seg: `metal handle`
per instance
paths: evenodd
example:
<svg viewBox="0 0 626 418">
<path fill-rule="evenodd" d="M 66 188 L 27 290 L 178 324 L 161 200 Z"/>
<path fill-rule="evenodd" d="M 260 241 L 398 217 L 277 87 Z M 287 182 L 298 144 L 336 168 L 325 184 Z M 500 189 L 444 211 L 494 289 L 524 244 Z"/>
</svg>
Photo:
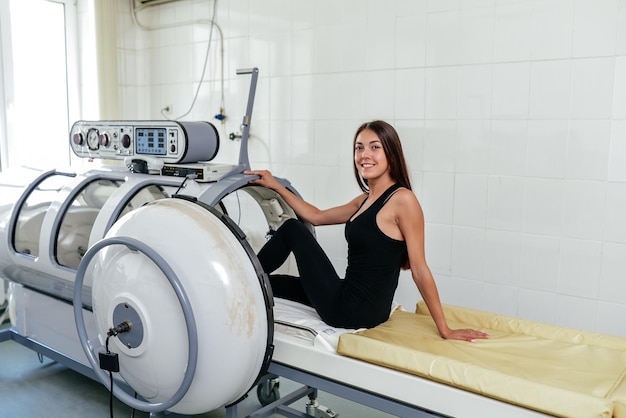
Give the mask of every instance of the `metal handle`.
<svg viewBox="0 0 626 418">
<path fill-rule="evenodd" d="M 250 74 L 254 72 L 255 70 L 257 71 L 259 70 L 255 67 L 256 68 L 242 69 L 237 69 L 236 72 L 237 75 L 246 74 Z"/>
<path fill-rule="evenodd" d="M 240 144 L 240 148 L 238 166 L 222 176 L 220 180 L 228 177 L 234 174 L 240 174 L 250 169 L 250 166 L 248 152 L 248 145 L 251 119 L 259 71 L 257 67 L 250 69 L 241 69 L 237 70 L 237 75 L 246 74 L 252 74 L 247 105 L 246 112 L 243 118 L 242 125 L 242 136 Z"/>
<path fill-rule="evenodd" d="M 79 265 L 75 278 L 73 308 L 76 325 L 80 342 L 96 376 L 105 387 L 109 388 L 110 380 L 104 370 L 100 369 L 99 363 L 88 339 L 86 327 L 83 313 L 82 290 L 85 274 L 89 264 L 97 252 L 110 245 L 123 245 L 132 250 L 141 252 L 157 265 L 165 275 L 176 294 L 183 312 L 187 329 L 188 343 L 188 358 L 183 380 L 177 391 L 168 400 L 158 403 L 151 403 L 135 399 L 121 389 L 117 384 L 113 384 L 113 394 L 121 401 L 133 408 L 148 412 L 159 412 L 167 410 L 178 403 L 185 395 L 189 389 L 195 375 L 198 355 L 198 338 L 195 318 L 187 295 L 178 277 L 170 266 L 157 252 L 147 245 L 135 239 L 128 237 L 111 237 L 99 241 L 90 248 L 85 254 Z"/>
</svg>

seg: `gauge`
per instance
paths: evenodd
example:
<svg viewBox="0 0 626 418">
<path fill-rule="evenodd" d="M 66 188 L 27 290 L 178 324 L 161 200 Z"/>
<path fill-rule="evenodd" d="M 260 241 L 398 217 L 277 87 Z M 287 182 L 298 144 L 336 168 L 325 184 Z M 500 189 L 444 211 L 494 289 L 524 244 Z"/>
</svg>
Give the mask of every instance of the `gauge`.
<svg viewBox="0 0 626 418">
<path fill-rule="evenodd" d="M 87 135 L 86 141 L 89 148 L 89 149 L 93 150 L 97 150 L 99 147 L 99 133 L 97 129 L 93 128 L 92 128 L 88 130 Z"/>
</svg>

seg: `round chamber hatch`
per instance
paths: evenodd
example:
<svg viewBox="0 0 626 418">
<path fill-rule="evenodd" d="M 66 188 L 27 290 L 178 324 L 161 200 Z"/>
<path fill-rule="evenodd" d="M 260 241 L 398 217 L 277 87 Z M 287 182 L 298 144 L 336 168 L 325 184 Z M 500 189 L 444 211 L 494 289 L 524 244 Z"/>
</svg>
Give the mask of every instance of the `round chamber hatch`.
<svg viewBox="0 0 626 418">
<path fill-rule="evenodd" d="M 182 400 L 168 410 L 182 414 L 199 414 L 236 402 L 252 388 L 260 375 L 265 373 L 270 358 L 273 333 L 271 301 L 265 276 L 243 234 L 222 215 L 212 208 L 198 203 L 176 198 L 168 198 L 153 202 L 129 213 L 115 223 L 105 238 L 128 237 L 141 242 L 159 254 L 176 274 L 187 296 L 196 321 L 198 352 L 196 369 L 192 383 Z M 154 261 L 141 252 L 122 245 L 112 245 L 100 250 L 94 257 L 88 274 L 92 277 L 92 304 L 100 340 L 104 343 L 108 329 L 125 320 L 141 324 L 141 335 L 133 338 L 110 338 L 110 350 L 119 354 L 120 374 L 130 387 L 148 402 L 159 403 L 171 398 L 181 385 L 187 365 L 189 348 L 185 317 L 179 301 L 168 279 Z M 124 318 L 127 312 L 132 318 Z"/>
</svg>

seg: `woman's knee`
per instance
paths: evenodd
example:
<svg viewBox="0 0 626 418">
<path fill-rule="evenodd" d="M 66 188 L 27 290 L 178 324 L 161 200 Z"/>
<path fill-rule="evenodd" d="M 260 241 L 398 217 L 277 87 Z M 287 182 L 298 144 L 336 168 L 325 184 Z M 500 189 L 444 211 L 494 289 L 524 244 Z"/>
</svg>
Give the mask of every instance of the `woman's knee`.
<svg viewBox="0 0 626 418">
<path fill-rule="evenodd" d="M 291 235 L 299 235 L 305 232 L 310 232 L 306 226 L 301 220 L 294 218 L 289 218 L 279 227 L 278 231 L 283 230 Z"/>
</svg>

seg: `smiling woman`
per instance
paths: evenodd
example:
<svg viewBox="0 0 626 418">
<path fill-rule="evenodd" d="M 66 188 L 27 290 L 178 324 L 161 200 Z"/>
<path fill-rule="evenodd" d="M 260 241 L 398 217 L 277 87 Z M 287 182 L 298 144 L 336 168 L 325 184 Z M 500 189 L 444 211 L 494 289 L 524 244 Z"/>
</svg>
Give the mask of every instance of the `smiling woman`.
<svg viewBox="0 0 626 418">
<path fill-rule="evenodd" d="M 420 204 L 412 191 L 402 146 L 397 132 L 393 126 L 381 119 L 361 124 L 356 131 L 353 142 L 354 154 L 353 166 L 356 179 L 363 192 L 346 204 L 322 210 L 291 193 L 266 170 L 252 170 L 245 173 L 258 176 L 249 183 L 275 190 L 300 218 L 314 225 L 345 224 L 345 236 L 348 246 L 347 267 L 344 278 L 340 278 L 330 260 L 316 240 L 299 220 L 293 219 L 284 223 L 258 253 L 259 262 L 270 278 L 274 296 L 306 304 L 314 308 L 324 322 L 334 327 L 347 328 L 372 328 L 386 321 L 392 311 L 393 301 L 401 269 L 410 269 L 412 277 L 428 308 L 442 338 L 470 341 L 489 337 L 485 333 L 469 329 L 450 329 L 446 322 L 435 282 L 426 262 L 424 248 L 424 219 Z M 299 273 L 298 277 L 274 273 L 290 254 L 294 255 Z"/>
<path fill-rule="evenodd" d="M 55 165 L 70 165 L 70 154 L 67 139 L 71 114 L 78 101 L 70 99 L 75 94 L 76 76 L 72 62 L 74 57 L 71 33 L 75 30 L 75 5 L 72 1 L 12 0 L 0 3 L 1 28 L 0 37 L 1 52 L 0 65 L 0 146 L 1 168 L 25 165 L 44 167 Z"/>
</svg>

